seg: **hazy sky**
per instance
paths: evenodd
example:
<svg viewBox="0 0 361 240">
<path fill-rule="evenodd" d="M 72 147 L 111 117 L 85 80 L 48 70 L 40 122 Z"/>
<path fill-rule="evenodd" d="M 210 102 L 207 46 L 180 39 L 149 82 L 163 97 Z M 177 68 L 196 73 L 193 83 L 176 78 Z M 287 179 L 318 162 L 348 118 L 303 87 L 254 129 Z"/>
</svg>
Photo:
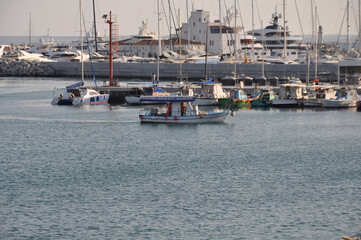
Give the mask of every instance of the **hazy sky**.
<svg viewBox="0 0 361 240">
<path fill-rule="evenodd" d="M 32 26 L 32 36 L 41 36 L 47 34 L 48 29 L 51 36 L 79 36 L 79 0 L 0 0 L 0 36 L 27 36 L 29 33 L 29 15 L 31 12 Z M 149 24 L 149 29 L 153 31 L 157 31 L 156 0 L 95 0 L 96 7 L 97 29 L 102 36 L 108 32 L 108 26 L 101 17 L 104 13 L 108 13 L 111 10 L 117 17 L 120 35 L 130 35 L 137 34 L 143 20 L 148 20 Z M 324 34 L 338 34 L 340 30 L 346 6 L 347 0 L 314 0 L 318 8 L 320 22 L 324 29 Z M 290 30 L 295 34 L 301 34 L 301 29 L 295 5 L 297 3 L 304 33 L 311 34 L 312 22 L 311 0 L 286 0 L 286 16 Z M 282 0 L 254 0 L 255 18 L 255 28 L 260 28 L 260 18 L 265 25 L 269 23 L 271 15 L 277 6 L 278 12 L 282 12 Z M 189 0 L 189 9 L 192 10 L 192 1 L 195 9 L 202 9 L 210 11 L 211 20 L 218 19 L 219 9 L 219 0 Z M 252 0 L 238 0 L 243 21 L 246 31 L 252 29 L 252 17 L 251 4 Z M 358 0 L 350 0 L 350 34 L 358 34 L 357 26 L 358 18 Z M 87 27 L 89 30 L 92 19 L 92 0 L 82 0 L 83 10 L 87 23 Z M 182 22 L 186 21 L 186 4 L 187 0 L 170 0 L 174 5 L 175 10 L 180 8 Z M 229 9 L 233 4 L 235 0 L 221 0 L 223 16 L 225 12 L 225 2 Z M 168 34 L 167 27 L 163 15 L 162 28 L 162 33 Z M 159 0 L 163 1 L 166 11 L 168 16 L 168 0 Z M 342 34 L 346 34 L 346 19 L 342 29 Z"/>
</svg>

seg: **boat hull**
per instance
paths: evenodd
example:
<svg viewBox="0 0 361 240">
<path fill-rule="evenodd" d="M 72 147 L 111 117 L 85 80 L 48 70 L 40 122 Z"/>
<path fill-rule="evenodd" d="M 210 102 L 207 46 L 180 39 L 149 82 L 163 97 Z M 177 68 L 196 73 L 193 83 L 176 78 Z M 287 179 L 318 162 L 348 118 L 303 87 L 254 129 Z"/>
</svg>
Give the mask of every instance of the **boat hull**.
<svg viewBox="0 0 361 240">
<path fill-rule="evenodd" d="M 299 100 L 293 99 L 276 99 L 272 100 L 272 107 L 297 107 L 301 106 L 301 102 Z"/>
<path fill-rule="evenodd" d="M 139 115 L 139 116 L 141 123 L 158 123 L 179 124 L 200 123 L 215 123 L 224 122 L 226 118 L 229 113 L 228 111 L 224 112 L 216 113 L 194 115 L 190 116 L 159 116 L 143 115 Z"/>
<path fill-rule="evenodd" d="M 109 96 L 109 94 L 101 94 L 98 96 L 92 97 L 80 98 L 76 98 L 73 102 L 72 104 L 75 105 L 97 105 L 108 104 Z"/>
<path fill-rule="evenodd" d="M 343 108 L 356 107 L 356 101 L 342 100 L 323 100 L 322 102 L 322 106 L 326 108 Z"/>
<path fill-rule="evenodd" d="M 357 101 L 356 106 L 357 106 L 357 110 L 360 111 L 361 111 L 361 100 L 359 101 Z"/>
<path fill-rule="evenodd" d="M 134 96 L 126 96 L 125 99 L 128 104 L 133 105 L 139 105 L 140 103 L 140 97 Z M 144 104 L 151 105 L 160 104 L 164 104 L 164 102 L 150 101 L 142 101 L 142 105 L 146 105 Z"/>
<path fill-rule="evenodd" d="M 202 106 L 214 106 L 218 105 L 218 99 L 214 98 L 196 98 L 195 101 L 195 105 Z"/>
<path fill-rule="evenodd" d="M 306 100 L 303 102 L 303 106 L 306 107 L 322 107 L 322 101 L 318 100 Z"/>
</svg>

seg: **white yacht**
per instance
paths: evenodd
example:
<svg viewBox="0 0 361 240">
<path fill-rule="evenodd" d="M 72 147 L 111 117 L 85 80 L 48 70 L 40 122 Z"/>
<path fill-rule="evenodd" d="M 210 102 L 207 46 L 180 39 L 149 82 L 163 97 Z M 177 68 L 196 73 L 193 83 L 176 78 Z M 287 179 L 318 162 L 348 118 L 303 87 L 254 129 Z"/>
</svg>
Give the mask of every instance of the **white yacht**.
<svg viewBox="0 0 361 240">
<path fill-rule="evenodd" d="M 272 50 L 282 50 L 284 47 L 284 34 L 286 33 L 287 49 L 297 49 L 302 50 L 306 49 L 306 45 L 302 43 L 302 37 L 296 36 L 291 35 L 291 31 L 286 26 L 286 31 L 285 31 L 283 26 L 280 25 L 278 21 L 282 16 L 276 12 L 272 14 L 271 25 L 266 26 L 265 29 L 259 29 L 248 31 L 247 33 L 256 37 L 255 43 L 262 43 L 262 39 L 264 42 L 264 48 Z"/>
</svg>

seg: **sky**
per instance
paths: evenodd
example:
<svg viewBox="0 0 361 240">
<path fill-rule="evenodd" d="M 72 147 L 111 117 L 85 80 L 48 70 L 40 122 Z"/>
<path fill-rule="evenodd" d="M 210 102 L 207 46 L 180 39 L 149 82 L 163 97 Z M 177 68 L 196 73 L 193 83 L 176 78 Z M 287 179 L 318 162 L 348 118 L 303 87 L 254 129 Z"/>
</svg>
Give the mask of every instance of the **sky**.
<svg viewBox="0 0 361 240">
<path fill-rule="evenodd" d="M 29 36 L 30 15 L 31 13 L 31 36 L 43 36 L 48 33 L 52 36 L 79 36 L 79 0 L 0 0 L 0 36 Z M 108 26 L 101 17 L 110 11 L 117 16 L 117 22 L 119 29 L 119 35 L 136 35 L 143 20 L 148 20 L 149 30 L 157 32 L 157 13 L 156 0 L 95 0 L 97 29 L 101 36 L 108 35 Z M 313 0 L 317 8 L 320 23 L 323 27 L 324 33 L 328 35 L 333 34 L 338 35 L 341 29 L 341 34 L 346 34 L 346 19 L 342 26 L 347 0 Z M 312 34 L 312 19 L 311 0 L 286 0 L 286 17 L 289 28 L 294 34 L 302 35 L 301 26 L 305 34 Z M 283 0 L 254 0 L 254 9 L 255 29 L 260 28 L 262 19 L 264 26 L 269 23 L 272 14 L 277 7 L 278 12 L 283 13 Z M 188 8 L 201 9 L 210 11 L 211 21 L 219 18 L 219 0 L 188 0 Z M 252 10 L 251 6 L 252 0 L 237 0 L 239 5 L 245 31 L 252 30 Z M 350 34 L 354 35 L 358 34 L 358 0 L 350 0 Z M 88 31 L 93 20 L 92 0 L 82 0 L 82 8 L 85 18 Z M 187 0 L 169 0 L 177 12 L 180 8 L 182 23 L 187 20 Z M 168 0 L 159 0 L 164 3 L 165 12 L 162 8 L 161 34 L 168 35 L 168 28 L 166 24 L 164 14 L 168 15 Z M 225 4 L 229 8 L 234 5 L 234 0 L 221 0 L 223 16 L 225 15 Z M 299 20 L 295 3 L 297 3 L 301 24 Z"/>
</svg>

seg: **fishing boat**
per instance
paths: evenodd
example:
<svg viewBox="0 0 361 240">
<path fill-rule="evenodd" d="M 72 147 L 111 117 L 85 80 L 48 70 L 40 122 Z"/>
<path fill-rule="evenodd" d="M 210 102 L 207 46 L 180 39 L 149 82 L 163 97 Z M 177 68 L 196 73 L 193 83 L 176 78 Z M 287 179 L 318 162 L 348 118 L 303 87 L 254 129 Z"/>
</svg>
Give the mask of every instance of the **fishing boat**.
<svg viewBox="0 0 361 240">
<path fill-rule="evenodd" d="M 348 90 L 344 88 L 340 88 L 336 93 L 336 99 L 331 99 L 323 100 L 322 103 L 322 107 L 327 108 L 343 108 L 356 107 L 357 97 L 357 91 L 355 90 Z"/>
<path fill-rule="evenodd" d="M 174 124 L 183 123 L 203 123 L 220 122 L 224 122 L 224 121 L 229 113 L 229 111 L 212 112 L 203 112 L 198 110 L 198 106 L 194 104 L 195 100 L 195 96 L 145 96 L 140 98 L 141 102 L 145 101 L 148 102 L 150 101 L 163 102 L 166 104 L 166 108 L 152 106 L 149 108 L 141 107 L 140 109 L 139 116 L 141 123 L 170 123 Z"/>
<path fill-rule="evenodd" d="M 251 101 L 251 106 L 254 107 L 264 107 L 271 106 L 272 104 L 272 99 L 273 101 L 276 97 L 276 95 L 274 91 L 272 90 L 261 90 L 259 98 L 255 100 Z"/>
<path fill-rule="evenodd" d="M 286 83 L 280 85 L 279 94 L 278 98 L 272 100 L 272 106 L 275 107 L 300 107 L 302 104 L 303 100 L 308 99 L 308 94 L 305 85 L 301 83 Z"/>
<path fill-rule="evenodd" d="M 213 106 L 218 105 L 218 101 L 219 99 L 228 98 L 228 93 L 223 90 L 222 85 L 221 83 L 215 82 L 209 80 L 209 81 L 201 83 L 201 89 L 195 91 L 196 98 L 195 99 L 195 104 L 199 106 Z"/>
<path fill-rule="evenodd" d="M 316 85 L 314 86 L 313 86 L 309 93 L 309 98 L 303 101 L 303 106 L 306 107 L 322 107 L 322 101 L 325 100 L 331 99 L 335 99 L 336 95 L 335 87 L 331 85 Z"/>
</svg>

